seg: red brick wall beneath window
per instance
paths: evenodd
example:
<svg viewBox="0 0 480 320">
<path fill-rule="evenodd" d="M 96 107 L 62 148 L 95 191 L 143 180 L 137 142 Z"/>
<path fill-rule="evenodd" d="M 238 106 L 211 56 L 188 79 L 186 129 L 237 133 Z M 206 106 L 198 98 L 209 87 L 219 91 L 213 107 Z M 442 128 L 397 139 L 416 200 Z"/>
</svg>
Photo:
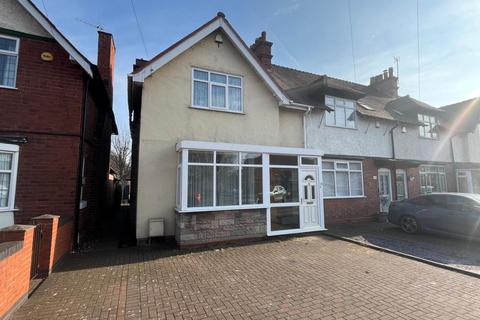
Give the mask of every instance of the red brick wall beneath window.
<svg viewBox="0 0 480 320">
<path fill-rule="evenodd" d="M 368 159 L 363 161 L 363 171 L 364 193 L 365 197 L 359 198 L 350 198 L 328 199 L 324 199 L 324 212 L 326 227 L 330 224 L 368 220 L 372 220 L 376 218 L 379 211 L 378 182 L 376 178 L 378 174 L 378 170 L 373 160 Z"/>
</svg>

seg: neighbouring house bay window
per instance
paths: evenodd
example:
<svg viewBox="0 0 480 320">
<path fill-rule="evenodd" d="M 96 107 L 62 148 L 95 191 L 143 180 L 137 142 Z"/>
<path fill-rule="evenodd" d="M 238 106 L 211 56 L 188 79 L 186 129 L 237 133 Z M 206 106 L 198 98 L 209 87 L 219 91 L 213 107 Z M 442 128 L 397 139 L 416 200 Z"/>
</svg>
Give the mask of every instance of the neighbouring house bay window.
<svg viewBox="0 0 480 320">
<path fill-rule="evenodd" d="M 326 125 L 331 126 L 347 128 L 354 129 L 356 128 L 356 109 L 354 101 L 330 96 L 325 96 L 325 104 L 334 111 L 326 112 Z"/>
<path fill-rule="evenodd" d="M 192 86 L 193 96 L 192 106 L 194 107 L 235 112 L 243 112 L 243 82 L 242 77 L 193 68 L 193 82 Z"/>
<path fill-rule="evenodd" d="M 426 115 L 422 114 L 418 114 L 418 121 L 424 124 L 419 126 L 419 133 L 421 137 L 432 139 L 438 139 L 438 131 L 437 133 L 438 120 L 433 116 Z"/>
<path fill-rule="evenodd" d="M 213 207 L 224 207 L 262 204 L 262 155 L 254 153 L 188 150 L 187 207 L 190 208 Z"/>
<path fill-rule="evenodd" d="M 350 197 L 363 196 L 363 178 L 362 163 L 358 161 L 322 160 L 323 190 L 323 194 L 325 198 L 344 197 Z"/>
<path fill-rule="evenodd" d="M 0 35 L 0 87 L 14 88 L 16 84 L 16 79 L 18 58 L 19 44 L 19 39 L 7 36 Z"/>
<path fill-rule="evenodd" d="M 426 194 L 434 192 L 447 192 L 447 182 L 445 170 L 444 166 L 434 166 L 422 165 L 419 169 L 420 172 L 421 194 Z"/>
<path fill-rule="evenodd" d="M 16 182 L 16 175 L 18 160 L 18 146 L 5 144 L 0 144 L 0 210 L 12 210 L 14 206 L 14 202 Z"/>
<path fill-rule="evenodd" d="M 476 169 L 470 170 L 458 170 L 456 174 L 457 184 L 458 190 L 456 191 L 463 193 L 480 193 L 480 170 Z"/>
</svg>

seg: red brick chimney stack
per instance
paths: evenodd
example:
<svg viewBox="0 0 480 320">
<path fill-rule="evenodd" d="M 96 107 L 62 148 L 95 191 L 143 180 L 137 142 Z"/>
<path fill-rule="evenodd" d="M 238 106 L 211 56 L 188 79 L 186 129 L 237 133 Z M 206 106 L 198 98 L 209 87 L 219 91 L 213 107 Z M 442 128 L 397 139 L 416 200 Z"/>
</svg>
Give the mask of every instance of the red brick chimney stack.
<svg viewBox="0 0 480 320">
<path fill-rule="evenodd" d="M 115 59 L 115 46 L 112 34 L 102 31 L 98 31 L 98 49 L 97 66 L 101 77 L 106 87 L 111 99 L 113 94 L 114 67 Z"/>
<path fill-rule="evenodd" d="M 383 73 L 377 75 L 370 78 L 370 87 L 374 88 L 381 93 L 385 94 L 391 97 L 398 97 L 398 78 L 394 76 L 392 67 L 389 68 L 383 71 Z"/>
<path fill-rule="evenodd" d="M 266 40 L 266 33 L 267 32 L 263 31 L 260 37 L 256 38 L 255 43 L 250 46 L 250 48 L 258 58 L 263 66 L 267 69 L 271 69 L 272 64 L 271 63 L 272 56 L 271 52 L 271 48 L 273 43 Z"/>
</svg>

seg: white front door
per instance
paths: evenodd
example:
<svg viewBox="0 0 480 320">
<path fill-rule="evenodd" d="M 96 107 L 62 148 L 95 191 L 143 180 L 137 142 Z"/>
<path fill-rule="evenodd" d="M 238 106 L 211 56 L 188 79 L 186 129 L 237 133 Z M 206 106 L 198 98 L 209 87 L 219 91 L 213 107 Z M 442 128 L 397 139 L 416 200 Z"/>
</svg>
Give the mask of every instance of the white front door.
<svg viewBox="0 0 480 320">
<path fill-rule="evenodd" d="M 380 212 L 383 213 L 387 213 L 392 199 L 391 177 L 390 170 L 388 169 L 379 169 L 378 172 L 378 185 L 379 189 L 380 207 Z"/>
<path fill-rule="evenodd" d="M 300 170 L 301 188 L 300 192 L 301 198 L 301 209 L 303 221 L 303 228 L 312 228 L 320 226 L 320 217 L 318 203 L 318 193 L 317 174 L 317 170 L 314 168 L 301 168 Z"/>
</svg>

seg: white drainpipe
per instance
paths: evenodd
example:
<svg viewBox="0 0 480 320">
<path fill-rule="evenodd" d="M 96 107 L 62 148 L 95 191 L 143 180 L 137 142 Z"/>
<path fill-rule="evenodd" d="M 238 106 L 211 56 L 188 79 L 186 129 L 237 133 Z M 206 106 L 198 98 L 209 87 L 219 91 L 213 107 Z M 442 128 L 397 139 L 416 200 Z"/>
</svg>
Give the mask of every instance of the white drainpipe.
<svg viewBox="0 0 480 320">
<path fill-rule="evenodd" d="M 304 148 L 308 148 L 307 137 L 307 116 L 308 118 L 311 112 L 312 107 L 308 106 L 308 109 L 304 112 L 303 119 L 304 138 Z"/>
</svg>

